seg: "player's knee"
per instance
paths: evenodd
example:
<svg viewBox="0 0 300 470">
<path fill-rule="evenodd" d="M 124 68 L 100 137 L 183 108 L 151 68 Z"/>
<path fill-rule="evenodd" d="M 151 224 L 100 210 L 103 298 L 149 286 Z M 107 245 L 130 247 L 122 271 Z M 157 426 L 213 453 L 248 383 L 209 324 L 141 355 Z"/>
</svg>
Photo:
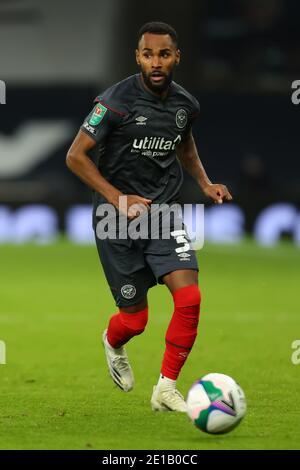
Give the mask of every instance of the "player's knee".
<svg viewBox="0 0 300 470">
<path fill-rule="evenodd" d="M 148 307 L 146 307 L 146 308 L 138 312 L 132 313 L 122 312 L 124 311 L 120 310 L 121 320 L 124 325 L 127 328 L 133 332 L 131 333 L 135 336 L 140 334 L 144 331 L 148 321 Z"/>
<path fill-rule="evenodd" d="M 186 286 L 178 289 L 173 292 L 173 296 L 175 308 L 179 309 L 183 309 L 187 308 L 190 314 L 198 317 L 200 313 L 201 293 L 198 285 L 196 283 L 192 285 Z"/>
</svg>

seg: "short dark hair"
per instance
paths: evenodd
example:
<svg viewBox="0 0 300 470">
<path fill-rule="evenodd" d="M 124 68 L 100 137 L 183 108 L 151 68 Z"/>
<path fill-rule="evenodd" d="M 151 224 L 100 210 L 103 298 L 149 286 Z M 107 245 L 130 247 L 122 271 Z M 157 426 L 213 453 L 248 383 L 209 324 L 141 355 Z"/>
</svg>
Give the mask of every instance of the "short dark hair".
<svg viewBox="0 0 300 470">
<path fill-rule="evenodd" d="M 178 46 L 178 37 L 177 33 L 174 28 L 170 25 L 163 22 L 153 21 L 154 22 L 149 22 L 143 25 L 140 29 L 138 35 L 138 45 L 144 33 L 162 34 L 160 35 L 169 34 L 176 46 L 177 48 Z"/>
</svg>

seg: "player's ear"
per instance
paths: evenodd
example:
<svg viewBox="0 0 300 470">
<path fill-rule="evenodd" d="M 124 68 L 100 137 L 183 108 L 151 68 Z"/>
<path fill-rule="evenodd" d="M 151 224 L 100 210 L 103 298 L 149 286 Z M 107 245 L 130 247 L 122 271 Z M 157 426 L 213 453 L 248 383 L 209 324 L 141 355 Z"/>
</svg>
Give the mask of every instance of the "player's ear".
<svg viewBox="0 0 300 470">
<path fill-rule="evenodd" d="M 177 49 L 176 52 L 175 64 L 178 65 L 179 65 L 181 56 L 181 53 L 179 49 Z"/>
<path fill-rule="evenodd" d="M 136 61 L 138 65 L 140 65 L 139 54 L 139 52 L 137 48 L 135 51 Z"/>
</svg>

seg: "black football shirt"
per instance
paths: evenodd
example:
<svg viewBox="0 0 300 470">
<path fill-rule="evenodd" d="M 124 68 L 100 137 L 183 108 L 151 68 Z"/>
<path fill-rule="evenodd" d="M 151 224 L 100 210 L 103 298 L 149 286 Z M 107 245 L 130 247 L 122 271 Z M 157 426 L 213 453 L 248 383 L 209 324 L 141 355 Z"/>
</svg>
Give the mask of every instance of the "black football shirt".
<svg viewBox="0 0 300 470">
<path fill-rule="evenodd" d="M 82 131 L 86 133 L 98 143 L 91 151 L 90 156 L 96 163 L 103 177 L 107 180 L 124 194 L 134 194 L 151 199 L 155 203 L 168 203 L 176 200 L 181 186 L 183 177 L 181 165 L 176 156 L 176 146 L 187 138 L 194 120 L 199 113 L 199 102 L 182 87 L 173 81 L 170 85 L 166 98 L 162 100 L 147 90 L 142 81 L 140 74 L 131 76 L 107 89 L 95 99 L 93 108 L 81 127 Z M 94 193 L 94 204 L 97 205 L 106 200 L 99 194 Z"/>
</svg>

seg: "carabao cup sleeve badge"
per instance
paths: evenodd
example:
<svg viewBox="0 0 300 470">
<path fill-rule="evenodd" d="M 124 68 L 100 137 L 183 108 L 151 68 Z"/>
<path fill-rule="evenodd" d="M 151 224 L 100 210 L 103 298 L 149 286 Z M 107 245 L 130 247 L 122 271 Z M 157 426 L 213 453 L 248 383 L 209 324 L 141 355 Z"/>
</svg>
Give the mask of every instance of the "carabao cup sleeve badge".
<svg viewBox="0 0 300 470">
<path fill-rule="evenodd" d="M 98 125 L 102 120 L 104 116 L 107 111 L 107 108 L 101 104 L 99 103 L 98 102 L 94 109 L 93 113 L 88 123 L 94 126 Z"/>
</svg>

